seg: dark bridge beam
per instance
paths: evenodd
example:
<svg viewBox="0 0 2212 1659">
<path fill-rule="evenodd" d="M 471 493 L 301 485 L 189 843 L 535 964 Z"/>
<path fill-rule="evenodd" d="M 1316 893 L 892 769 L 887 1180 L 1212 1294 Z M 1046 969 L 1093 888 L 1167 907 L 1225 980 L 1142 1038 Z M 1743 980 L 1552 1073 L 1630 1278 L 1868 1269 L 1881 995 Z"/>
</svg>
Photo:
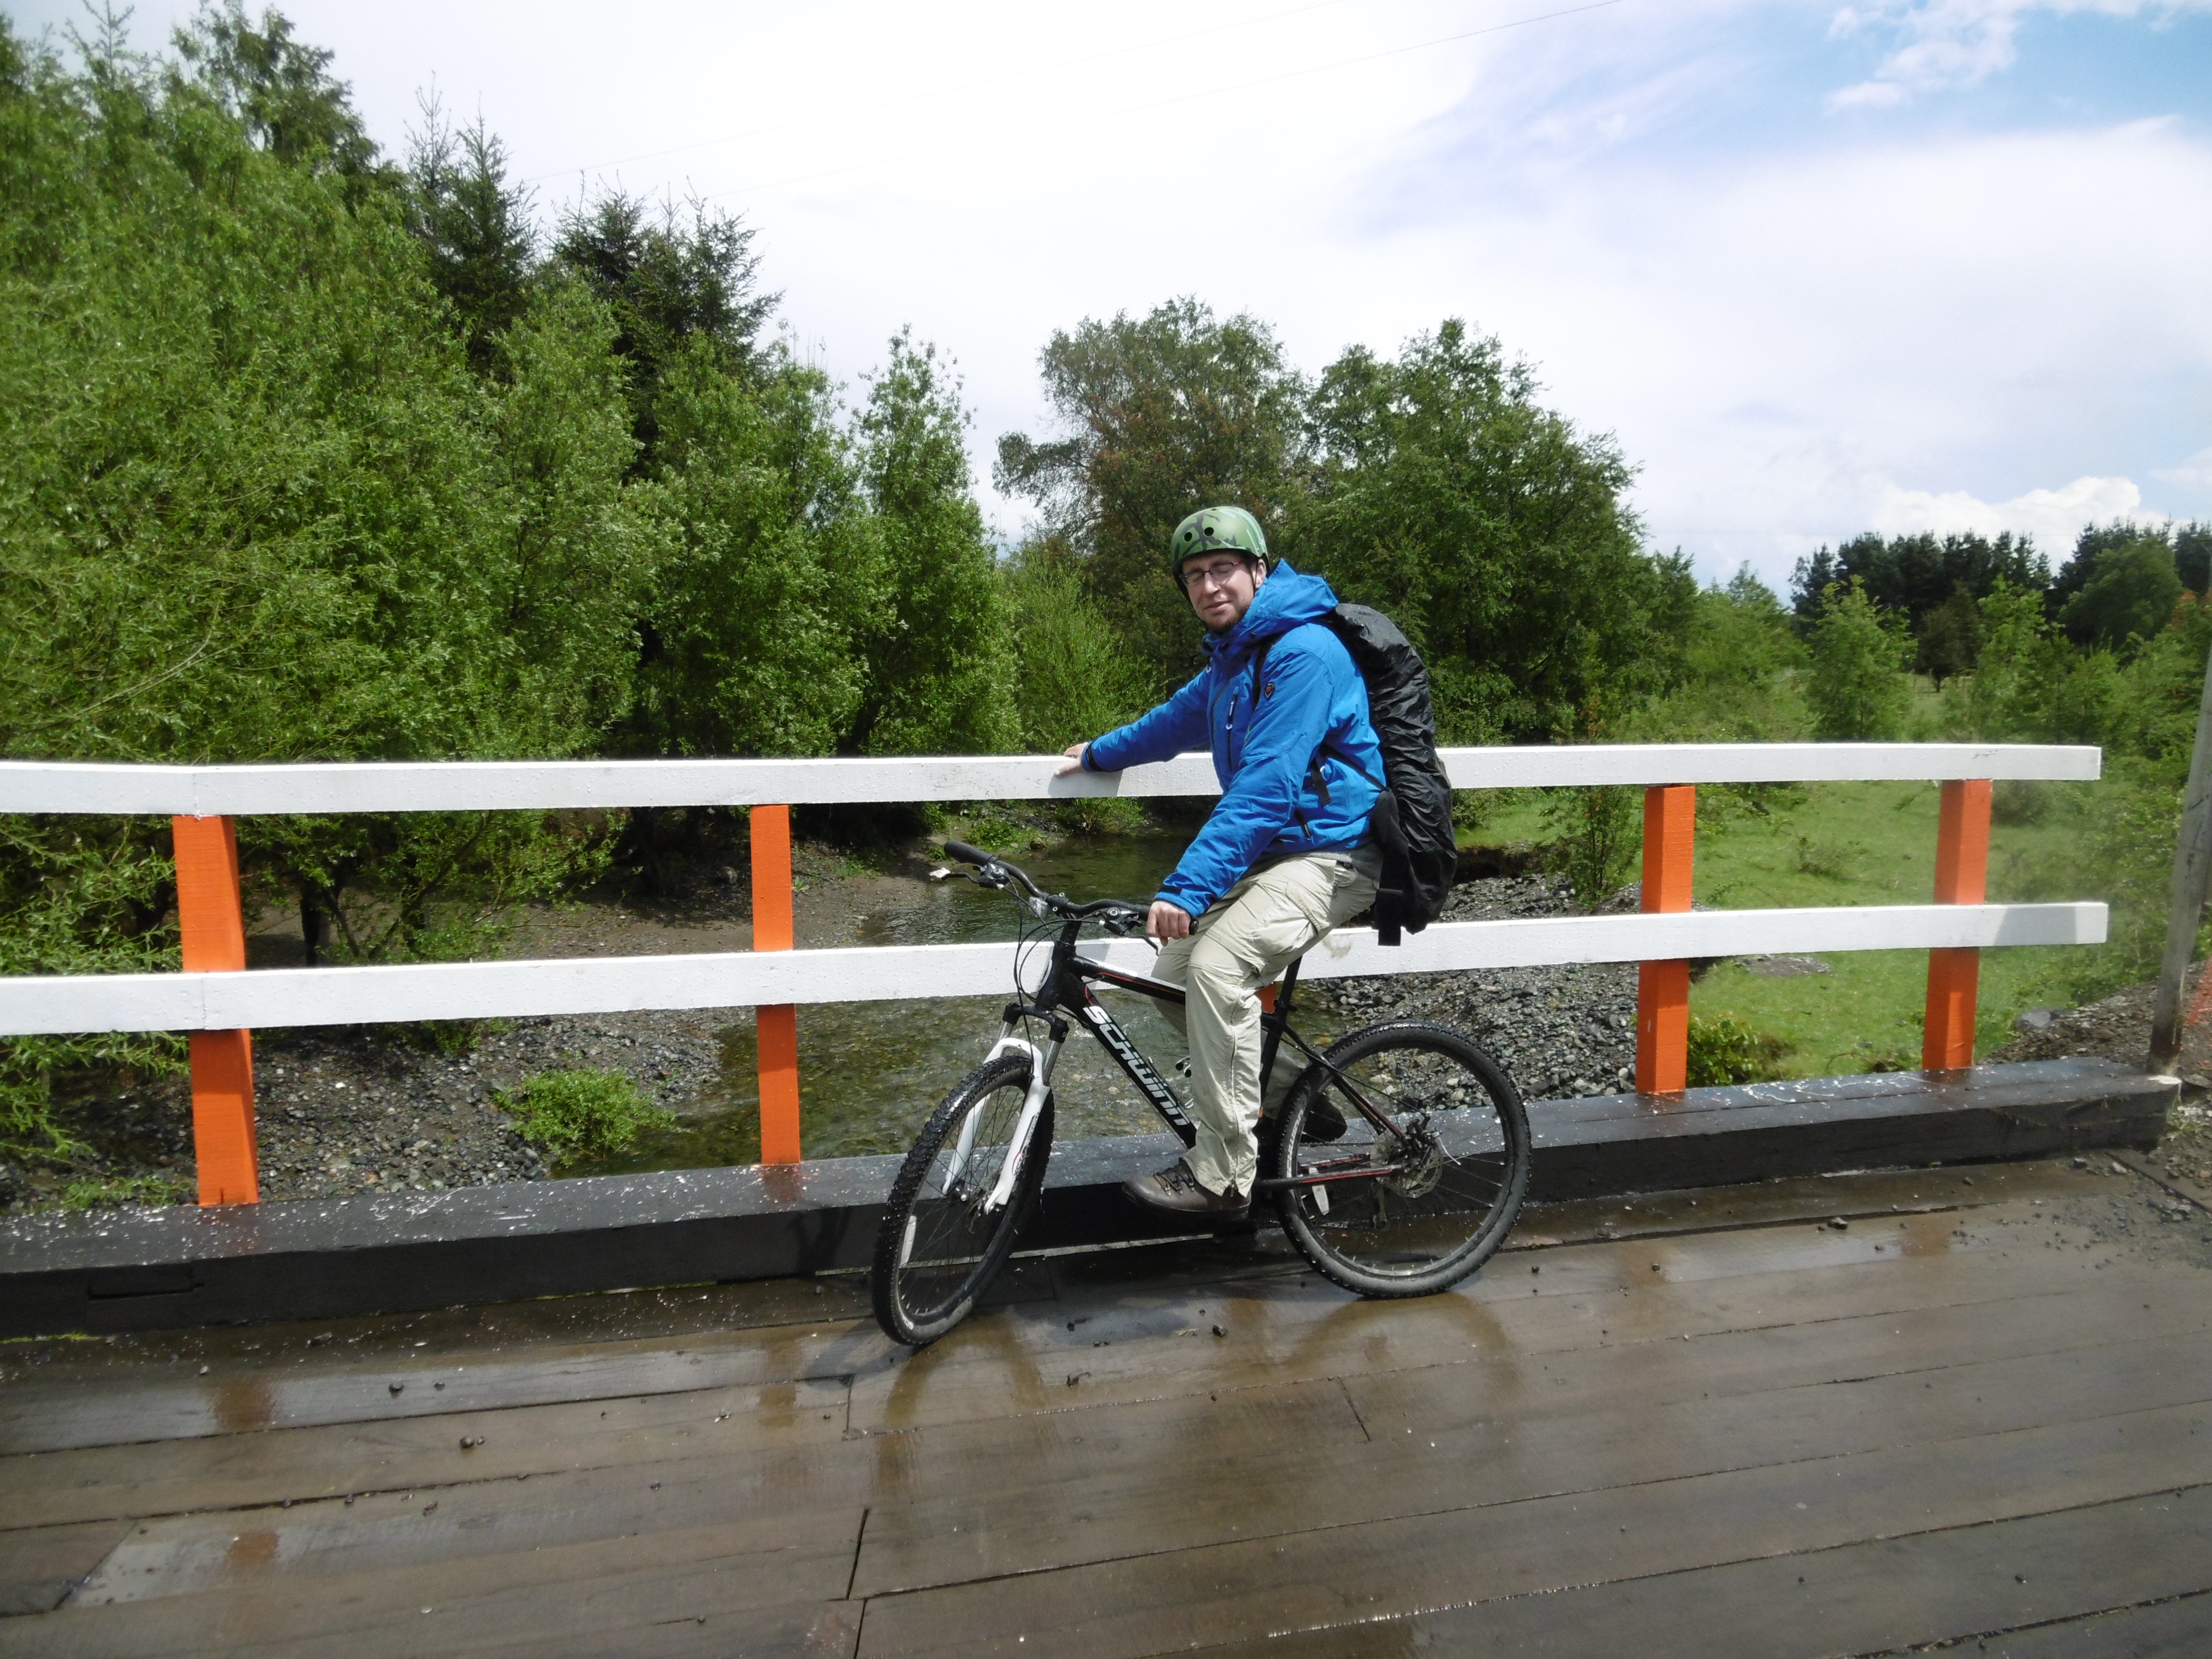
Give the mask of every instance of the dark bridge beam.
<svg viewBox="0 0 2212 1659">
<path fill-rule="evenodd" d="M 0 1226 L 0 1336 L 111 1332 L 411 1310 L 640 1286 L 773 1277 L 865 1267 L 895 1157 L 526 1183 L 335 1200 L 15 1218 Z M 1671 1099 L 1628 1094 L 1534 1103 L 1536 1199 L 1595 1197 L 1880 1167 L 1978 1162 L 2155 1142 L 2179 1085 L 2100 1060 L 2069 1060 L 1937 1073 L 1904 1073 L 1690 1091 Z M 1167 1135 L 1058 1145 L 1042 1210 L 1023 1248 L 1065 1248 L 1161 1236 L 1113 1190 L 1126 1176 L 1159 1165 L 1175 1149 Z"/>
</svg>

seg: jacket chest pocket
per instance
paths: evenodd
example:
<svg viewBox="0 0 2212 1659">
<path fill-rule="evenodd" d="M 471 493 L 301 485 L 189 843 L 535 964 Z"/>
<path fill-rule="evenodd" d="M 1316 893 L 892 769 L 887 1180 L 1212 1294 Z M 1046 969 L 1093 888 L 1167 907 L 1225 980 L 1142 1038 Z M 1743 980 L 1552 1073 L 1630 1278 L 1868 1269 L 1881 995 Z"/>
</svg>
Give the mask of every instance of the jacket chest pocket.
<svg viewBox="0 0 2212 1659">
<path fill-rule="evenodd" d="M 1218 730 L 1223 755 L 1232 770 L 1240 758 L 1245 733 L 1240 730 L 1240 723 L 1247 721 L 1242 687 L 1233 685 L 1220 705 L 1223 715 Z"/>
</svg>

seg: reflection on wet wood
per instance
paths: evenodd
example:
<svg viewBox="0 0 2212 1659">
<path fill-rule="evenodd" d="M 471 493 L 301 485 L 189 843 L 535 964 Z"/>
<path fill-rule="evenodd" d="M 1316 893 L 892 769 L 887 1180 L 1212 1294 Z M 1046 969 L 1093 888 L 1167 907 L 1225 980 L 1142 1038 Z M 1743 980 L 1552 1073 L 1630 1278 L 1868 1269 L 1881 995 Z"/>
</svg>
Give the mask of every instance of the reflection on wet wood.
<svg viewBox="0 0 2212 1659">
<path fill-rule="evenodd" d="M 852 1282 L 702 1289 L 690 1300 L 607 1297 L 333 1327 L 275 1327 L 9 1355 L 0 1414 L 0 1650 L 32 1654 L 1095 1654 L 1236 1650 L 1266 1639 L 1316 1656 L 1473 1650 L 1882 1650 L 2006 1631 L 2006 1651 L 2194 1650 L 2212 1633 L 2212 1251 L 2118 1251 L 2101 1216 L 2131 1194 L 2119 1177 L 2049 1165 L 1883 1176 L 1553 1206 L 1476 1280 L 1443 1298 L 1365 1304 L 1320 1283 L 1272 1237 L 1030 1261 L 1001 1304 L 918 1356 L 892 1350 L 861 1316 Z"/>
</svg>

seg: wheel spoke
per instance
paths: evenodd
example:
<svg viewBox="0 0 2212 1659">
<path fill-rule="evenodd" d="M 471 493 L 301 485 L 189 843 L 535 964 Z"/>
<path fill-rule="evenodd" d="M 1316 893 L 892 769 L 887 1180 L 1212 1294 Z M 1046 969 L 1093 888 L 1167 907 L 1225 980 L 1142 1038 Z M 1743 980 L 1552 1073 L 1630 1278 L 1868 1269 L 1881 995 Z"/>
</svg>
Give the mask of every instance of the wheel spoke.
<svg viewBox="0 0 2212 1659">
<path fill-rule="evenodd" d="M 1049 1104 L 1029 1139 L 1010 1203 L 994 1208 L 985 1203 L 1000 1182 L 1027 1095 L 1029 1062 L 1010 1055 L 966 1079 L 932 1115 L 895 1182 L 878 1240 L 873 1290 L 878 1322 L 895 1340 L 915 1345 L 934 1340 L 963 1316 L 1003 1263 L 1050 1151 L 1051 1122 Z"/>
<path fill-rule="evenodd" d="M 1413 1294 L 1440 1288 L 1480 1264 L 1509 1229 L 1526 1182 L 1528 1141 L 1524 1115 L 1509 1079 L 1471 1040 L 1446 1028 L 1406 1023 L 1353 1033 L 1328 1051 L 1329 1070 L 1293 1091 L 1278 1167 L 1285 1173 L 1377 1168 L 1373 1178 L 1334 1182 L 1328 1203 L 1283 1203 L 1285 1224 L 1310 1261 L 1338 1282 L 1369 1294 Z M 1346 1103 L 1346 1127 L 1336 1139 L 1303 1145 L 1310 1101 L 1325 1095 Z M 1352 1103 L 1359 1096 L 1370 1102 L 1389 1127 L 1381 1129 Z"/>
</svg>

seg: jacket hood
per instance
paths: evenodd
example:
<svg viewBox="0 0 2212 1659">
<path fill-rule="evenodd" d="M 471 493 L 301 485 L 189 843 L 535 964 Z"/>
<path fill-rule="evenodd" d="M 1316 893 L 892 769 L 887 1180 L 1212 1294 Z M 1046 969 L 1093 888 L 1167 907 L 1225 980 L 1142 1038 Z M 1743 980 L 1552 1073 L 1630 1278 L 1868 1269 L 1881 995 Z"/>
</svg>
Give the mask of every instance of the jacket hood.
<svg viewBox="0 0 2212 1659">
<path fill-rule="evenodd" d="M 1318 619 L 1333 611 L 1339 601 L 1327 582 L 1319 577 L 1297 572 L 1286 562 L 1278 562 L 1271 570 L 1245 614 L 1226 635 L 1208 635 L 1205 647 L 1217 661 L 1232 660 L 1263 641 Z"/>
</svg>

